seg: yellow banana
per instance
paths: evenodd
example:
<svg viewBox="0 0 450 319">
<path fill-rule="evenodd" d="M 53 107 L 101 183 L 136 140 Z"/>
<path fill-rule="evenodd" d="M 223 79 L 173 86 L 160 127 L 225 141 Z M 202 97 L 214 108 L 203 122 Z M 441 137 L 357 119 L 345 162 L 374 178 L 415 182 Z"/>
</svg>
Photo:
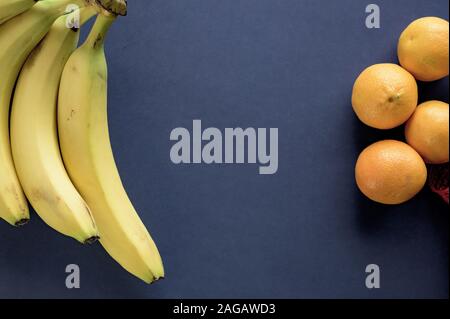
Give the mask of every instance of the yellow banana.
<svg viewBox="0 0 450 319">
<path fill-rule="evenodd" d="M 72 54 L 64 69 L 61 81 L 58 106 L 58 124 L 61 149 L 65 165 L 73 182 L 91 209 L 99 230 L 101 243 L 109 254 L 128 271 L 148 283 L 164 277 L 163 265 L 157 248 L 144 225 L 137 214 L 124 189 L 113 156 L 108 129 L 107 108 L 107 67 L 104 49 L 104 40 L 108 29 L 115 19 L 115 15 L 99 15 L 85 43 Z"/>
<path fill-rule="evenodd" d="M 79 30 L 71 27 L 67 23 L 80 16 L 80 25 L 84 24 L 87 20 L 97 13 L 96 8 L 90 6 L 57 19 L 46 36 L 32 52 L 23 67 L 17 83 L 14 95 L 11 114 L 11 144 L 14 163 L 20 182 L 27 197 L 33 207 L 43 220 L 54 229 L 83 243 L 89 243 L 95 241 L 98 237 L 97 229 L 88 207 L 73 185 L 66 171 L 61 157 L 57 133 L 57 125 L 56 114 L 59 83 L 64 66 L 70 55 L 76 49 L 79 39 Z"/>
<path fill-rule="evenodd" d="M 1 24 L 14 17 L 27 10 L 33 6 L 38 0 L 0 0 L 0 24 Z"/>
<path fill-rule="evenodd" d="M 28 206 L 16 174 L 12 159 L 9 135 L 9 114 L 12 91 L 21 67 L 32 50 L 41 40 L 48 31 L 55 20 L 60 16 L 64 14 L 68 5 L 77 5 L 81 7 L 86 6 L 87 0 L 41 0 L 27 11 L 6 22 L 0 26 L 0 216 L 13 225 L 18 225 L 29 219 Z"/>
</svg>

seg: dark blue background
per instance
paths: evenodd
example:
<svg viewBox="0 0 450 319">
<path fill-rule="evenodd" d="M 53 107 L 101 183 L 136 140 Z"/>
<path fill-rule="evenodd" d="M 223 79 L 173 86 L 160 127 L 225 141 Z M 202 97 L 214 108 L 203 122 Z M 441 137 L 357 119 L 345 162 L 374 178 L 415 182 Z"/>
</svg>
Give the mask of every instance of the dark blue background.
<svg viewBox="0 0 450 319">
<path fill-rule="evenodd" d="M 48 297 L 71 298 L 115 297 L 130 298 L 262 297 L 297 298 L 325 297 L 378 298 L 449 298 L 448 207 L 427 189 L 407 204 L 391 207 L 378 205 L 365 199 L 355 187 L 353 168 L 358 154 L 367 145 L 382 138 L 402 138 L 401 129 L 388 132 L 380 132 L 367 128 L 355 119 L 350 102 L 352 84 L 358 73 L 370 64 L 396 61 L 396 42 L 402 30 L 413 20 L 422 16 L 435 15 L 448 19 L 448 0 L 376 0 L 381 9 L 382 27 L 378 31 L 365 28 L 365 8 L 369 1 L 233 0 L 129 0 L 129 15 L 114 24 L 107 42 L 110 76 L 109 110 L 111 135 L 117 163 L 130 196 L 160 248 L 168 275 L 165 281 L 148 286 L 123 271 L 99 246 L 85 247 L 50 230 L 34 213 L 32 223 L 19 231 L 0 222 L 0 297 Z M 275 176 L 259 176 L 256 165 L 173 165 L 169 158 L 169 131 L 178 126 L 191 127 L 193 119 L 201 119 L 204 126 L 224 127 L 279 127 L 280 168 Z M 379 263 L 382 272 L 381 289 L 369 291 L 365 286 L 365 265 Z M 448 100 L 447 80 L 421 87 L 421 98 Z M 75 263 L 81 266 L 81 290 L 65 289 L 65 265 Z"/>
</svg>

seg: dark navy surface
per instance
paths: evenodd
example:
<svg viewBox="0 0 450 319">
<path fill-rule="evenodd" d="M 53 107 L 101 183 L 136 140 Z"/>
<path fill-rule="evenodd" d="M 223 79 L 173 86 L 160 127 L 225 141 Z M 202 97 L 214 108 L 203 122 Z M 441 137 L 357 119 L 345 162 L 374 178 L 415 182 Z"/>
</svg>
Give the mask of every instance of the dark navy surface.
<svg viewBox="0 0 450 319">
<path fill-rule="evenodd" d="M 47 227 L 34 212 L 30 225 L 18 230 L 0 222 L 0 297 L 7 298 L 408 298 L 449 298 L 448 206 L 427 189 L 409 203 L 394 207 L 381 206 L 365 199 L 356 188 L 353 169 L 358 153 L 372 142 L 385 138 L 403 138 L 401 129 L 381 132 L 366 127 L 355 119 L 350 102 L 352 85 L 359 72 L 373 63 L 396 62 L 396 42 L 402 30 L 415 18 L 432 15 L 448 19 L 448 0 L 376 0 L 381 9 L 381 30 L 370 30 L 365 27 L 365 8 L 369 1 L 255 0 L 129 0 L 129 16 L 119 19 L 112 28 L 107 44 L 109 67 L 109 110 L 111 137 L 117 163 L 129 195 L 160 248 L 165 263 L 167 279 L 149 286 L 132 277 L 110 258 L 99 245 L 84 247 Z M 279 127 L 279 172 L 272 176 L 260 176 L 256 165 L 173 165 L 169 158 L 171 129 L 181 126 L 190 128 L 194 119 L 201 119 L 204 127 Z M 421 85 L 421 99 L 439 99 L 448 102 L 448 78 L 437 83 Z M 365 266 L 373 263 L 381 266 L 381 290 L 368 290 L 365 286 Z M 65 287 L 65 266 L 73 263 L 81 266 L 81 289 L 69 290 Z"/>
</svg>

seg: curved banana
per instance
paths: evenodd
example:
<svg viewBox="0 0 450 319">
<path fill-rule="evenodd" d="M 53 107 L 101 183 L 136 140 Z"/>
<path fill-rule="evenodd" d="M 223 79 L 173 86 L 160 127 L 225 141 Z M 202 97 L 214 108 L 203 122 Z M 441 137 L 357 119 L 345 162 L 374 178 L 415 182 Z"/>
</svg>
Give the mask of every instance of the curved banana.
<svg viewBox="0 0 450 319">
<path fill-rule="evenodd" d="M 61 157 L 57 133 L 57 125 L 56 114 L 59 83 L 64 66 L 70 55 L 77 48 L 80 30 L 68 28 L 67 22 L 81 14 L 80 25 L 84 24 L 88 19 L 98 13 L 94 7 L 86 7 L 67 16 L 63 16 L 57 19 L 46 36 L 32 52 L 23 67 L 16 86 L 13 100 L 10 123 L 11 129 L 11 144 L 14 163 L 19 179 L 27 198 L 35 210 L 46 223 L 54 229 L 83 243 L 91 243 L 99 237 L 95 223 L 88 207 L 73 185 L 66 171 Z"/>
<path fill-rule="evenodd" d="M 12 160 L 9 136 L 9 112 L 12 92 L 19 72 L 28 55 L 46 34 L 55 20 L 60 16 L 64 14 L 68 5 L 74 4 L 84 8 L 86 0 L 45 0 L 37 3 L 29 10 L 6 22 L 0 26 L 0 217 L 4 219 L 13 225 L 20 225 L 29 219 L 28 205 L 18 180 Z"/>
<path fill-rule="evenodd" d="M 90 207 L 100 233 L 100 242 L 111 256 L 128 271 L 148 283 L 164 277 L 162 261 L 157 248 L 144 225 L 137 214 L 124 189 L 115 163 L 109 137 L 107 113 L 107 68 L 104 50 L 104 40 L 108 29 L 115 19 L 115 16 L 99 15 L 85 43 L 72 54 L 64 69 L 60 87 L 58 110 L 58 125 L 61 148 L 64 162 L 72 180 Z"/>
<path fill-rule="evenodd" d="M 0 24 L 1 24 L 14 17 L 27 10 L 33 6 L 38 0 L 0 0 Z"/>
</svg>

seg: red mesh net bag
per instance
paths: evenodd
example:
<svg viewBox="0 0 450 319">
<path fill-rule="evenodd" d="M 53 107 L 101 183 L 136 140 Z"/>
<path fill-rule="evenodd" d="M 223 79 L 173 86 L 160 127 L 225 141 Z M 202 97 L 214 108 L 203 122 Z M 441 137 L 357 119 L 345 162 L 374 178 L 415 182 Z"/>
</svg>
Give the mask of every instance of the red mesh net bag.
<svg viewBox="0 0 450 319">
<path fill-rule="evenodd" d="M 432 190 L 439 195 L 440 195 L 443 200 L 449 205 L 449 163 L 441 165 L 431 165 L 429 175 L 429 183 Z"/>
</svg>

